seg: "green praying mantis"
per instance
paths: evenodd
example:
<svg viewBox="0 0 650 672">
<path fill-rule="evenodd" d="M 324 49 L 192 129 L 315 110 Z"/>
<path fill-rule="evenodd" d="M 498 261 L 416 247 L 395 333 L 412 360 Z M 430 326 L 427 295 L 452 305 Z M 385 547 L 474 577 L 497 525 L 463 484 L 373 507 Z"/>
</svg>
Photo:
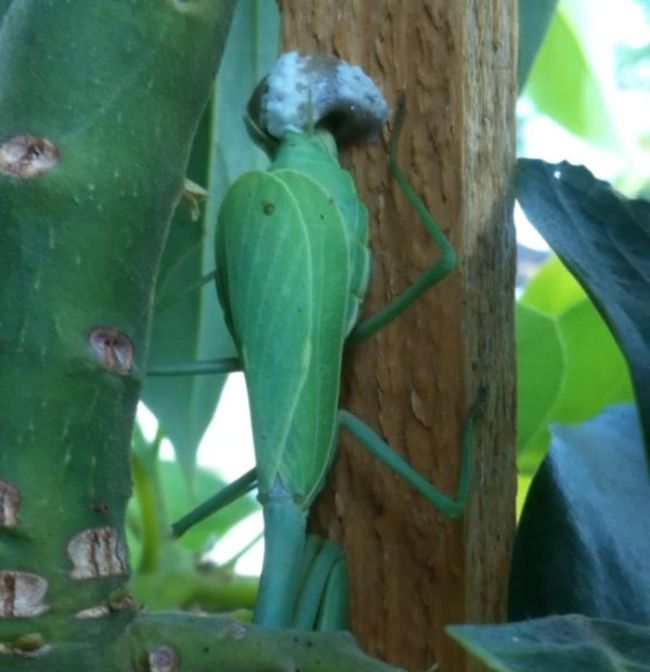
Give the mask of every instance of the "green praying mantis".
<svg viewBox="0 0 650 672">
<path fill-rule="evenodd" d="M 296 625 L 306 595 L 315 593 L 305 586 L 310 561 L 318 555 L 306 535 L 306 518 L 332 464 L 341 427 L 410 484 L 448 518 L 461 515 L 468 495 L 473 421 L 481 403 L 477 402 L 469 412 L 462 439 L 463 457 L 457 497 L 453 499 L 440 492 L 391 449 L 368 425 L 338 406 L 344 344 L 364 340 L 400 314 L 405 308 L 454 269 L 457 262 L 454 250 L 396 163 L 397 145 L 405 108 L 399 104 L 389 146 L 389 170 L 412 204 L 442 254 L 409 288 L 372 316 L 359 322 L 360 307 L 369 282 L 368 211 L 358 197 L 351 174 L 340 167 L 336 143 L 375 137 L 387 118 L 388 108 L 377 86 L 358 68 L 330 57 L 300 55 L 293 52 L 283 55 L 252 96 L 246 121 L 251 137 L 270 155 L 270 169 L 246 173 L 230 187 L 220 208 L 216 235 L 217 293 L 247 381 L 257 466 L 174 527 L 178 535 L 194 522 L 256 486 L 264 517 L 265 556 L 253 622 L 276 627 Z M 331 565 L 342 571 L 340 554 L 325 546 Z M 233 369 L 233 361 L 224 361 L 222 370 Z"/>
</svg>

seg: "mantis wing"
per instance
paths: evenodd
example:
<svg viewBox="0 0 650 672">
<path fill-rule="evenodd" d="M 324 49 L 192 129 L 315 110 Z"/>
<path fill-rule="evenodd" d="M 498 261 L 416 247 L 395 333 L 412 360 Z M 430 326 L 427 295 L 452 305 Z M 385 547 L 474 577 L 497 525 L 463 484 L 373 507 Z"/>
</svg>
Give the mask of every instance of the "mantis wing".
<svg viewBox="0 0 650 672">
<path fill-rule="evenodd" d="M 250 173 L 240 178 L 227 194 L 220 212 L 216 243 L 219 293 L 229 326 L 244 366 L 251 409 L 260 494 L 262 502 L 278 481 L 302 504 L 307 505 L 319 489 L 331 458 L 336 428 L 336 414 L 349 282 L 349 269 L 346 236 L 339 212 L 328 194 L 310 178 L 289 169 L 266 173 Z"/>
</svg>

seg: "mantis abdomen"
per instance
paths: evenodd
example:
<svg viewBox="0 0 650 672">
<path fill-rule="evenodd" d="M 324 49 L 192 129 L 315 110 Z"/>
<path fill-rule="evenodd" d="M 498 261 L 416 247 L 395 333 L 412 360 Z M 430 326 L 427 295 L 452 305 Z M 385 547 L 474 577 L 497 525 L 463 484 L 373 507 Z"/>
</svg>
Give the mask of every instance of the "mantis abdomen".
<svg viewBox="0 0 650 672">
<path fill-rule="evenodd" d="M 303 171 L 275 167 L 268 173 L 247 173 L 230 189 L 223 204 L 218 229 L 219 291 L 246 374 L 256 451 L 261 503 L 278 483 L 289 490 L 297 504 L 306 509 L 320 489 L 333 452 L 343 342 L 354 318 L 366 283 L 367 248 L 352 239 L 335 197 Z M 353 223 L 366 230 L 367 214 L 362 205 L 355 210 Z M 338 168 L 339 175 L 348 176 L 344 189 L 353 185 L 348 175 Z M 317 137 L 299 139 L 311 141 Z"/>
</svg>

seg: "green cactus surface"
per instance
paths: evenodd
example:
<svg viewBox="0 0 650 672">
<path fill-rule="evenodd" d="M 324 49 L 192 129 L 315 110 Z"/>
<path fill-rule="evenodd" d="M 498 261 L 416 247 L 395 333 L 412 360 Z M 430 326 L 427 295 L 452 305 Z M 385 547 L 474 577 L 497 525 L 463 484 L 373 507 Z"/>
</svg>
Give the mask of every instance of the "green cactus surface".
<svg viewBox="0 0 650 672">
<path fill-rule="evenodd" d="M 128 570 L 123 528 L 126 504 L 131 491 L 129 448 L 134 415 L 144 374 L 154 284 L 171 214 L 181 194 L 192 138 L 211 89 L 235 2 L 218 0 L 13 0 L 2 18 L 0 33 L 0 420 L 0 668 L 7 669 L 3 654 L 18 661 L 17 651 L 47 652 L 59 640 L 96 637 L 122 629 L 135 612 L 121 593 Z M 33 669 L 50 669 L 53 653 L 30 659 Z M 76 663 L 66 670 L 90 668 Z"/>
</svg>

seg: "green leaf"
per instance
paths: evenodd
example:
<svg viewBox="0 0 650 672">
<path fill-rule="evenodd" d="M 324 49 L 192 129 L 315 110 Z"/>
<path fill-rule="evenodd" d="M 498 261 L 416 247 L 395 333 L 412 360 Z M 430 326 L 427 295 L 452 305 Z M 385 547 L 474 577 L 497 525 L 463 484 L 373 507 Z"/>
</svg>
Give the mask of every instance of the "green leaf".
<svg viewBox="0 0 650 672">
<path fill-rule="evenodd" d="M 582 285 L 607 323 L 628 362 L 647 445 L 650 444 L 650 300 L 650 202 L 627 199 L 616 192 L 606 183 L 596 179 L 587 169 L 563 163 L 555 165 L 536 160 L 520 159 L 517 180 L 517 196 L 527 216 Z"/>
<path fill-rule="evenodd" d="M 650 622 L 650 574 L 647 570 L 647 562 L 650 557 L 650 518 L 644 513 L 650 510 L 650 484 L 645 467 L 645 457 L 636 408 L 632 404 L 612 405 L 597 417 L 581 425 L 557 425 L 553 427 L 552 445 L 530 488 L 515 540 L 509 590 L 509 617 L 514 620 L 566 613 L 580 613 L 591 617 Z"/>
<path fill-rule="evenodd" d="M 217 82 L 217 103 L 215 107 L 213 123 L 214 133 L 211 151 L 211 170 L 209 186 L 208 212 L 210 221 L 216 221 L 219 208 L 224 195 L 228 188 L 240 175 L 249 170 L 264 170 L 268 165 L 268 157 L 250 140 L 243 121 L 249 99 L 257 85 L 270 69 L 277 57 L 279 47 L 280 19 L 276 3 L 265 0 L 239 0 L 233 19 Z M 206 250 L 208 263 L 214 264 L 214 246 Z"/>
<path fill-rule="evenodd" d="M 633 401 L 633 393 L 626 363 L 620 350 L 611 333 L 591 302 L 585 298 L 557 318 L 560 336 L 566 355 L 566 370 L 563 385 L 553 415 L 553 421 L 564 422 L 579 422 L 593 416 L 609 404 L 625 401 Z"/>
<path fill-rule="evenodd" d="M 518 433 L 520 453 L 529 448 L 538 435 L 543 434 L 542 446 L 546 444 L 548 436 L 546 428 L 550 420 L 550 414 L 559 394 L 563 380 L 565 366 L 563 349 L 558 332 L 556 321 L 551 317 L 545 315 L 522 304 L 516 304 L 516 327 L 518 388 Z"/>
<path fill-rule="evenodd" d="M 172 539 L 170 524 L 185 515 L 199 503 L 208 499 L 224 487 L 225 483 L 212 472 L 201 468 L 196 469 L 192 492 L 177 463 L 159 460 L 152 454 L 140 453 L 140 462 L 144 467 L 139 476 L 147 481 L 144 485 L 155 500 L 144 502 L 149 517 L 143 520 L 141 507 L 142 503 L 137 496 L 133 496 L 129 502 L 127 517 L 127 528 L 130 554 L 133 565 L 138 567 L 141 554 L 143 536 L 148 535 L 148 543 L 157 543 L 161 548 L 155 552 L 160 556 L 161 563 L 155 563 L 154 570 L 160 564 L 167 568 L 192 567 L 198 554 L 206 551 L 240 521 L 261 508 L 252 496 L 243 497 L 191 528 L 179 539 Z M 143 525 L 148 526 L 155 529 L 143 529 Z"/>
<path fill-rule="evenodd" d="M 217 81 L 217 96 L 204 115 L 195 142 L 187 177 L 200 186 L 207 186 L 208 196 L 201 225 L 192 220 L 192 211 L 182 202 L 177 209 L 163 259 L 158 285 L 157 302 L 161 303 L 179 295 L 199 282 L 204 275 L 214 270 L 214 233 L 219 205 L 228 186 L 241 172 L 264 164 L 266 160 L 247 137 L 242 118 L 248 98 L 276 56 L 279 31 L 279 20 L 276 4 L 259 0 L 240 0 L 237 4 Z M 201 289 L 185 295 L 171 307 L 156 315 L 153 328 L 149 361 L 151 367 L 200 360 L 235 356 L 235 350 L 225 325 L 213 281 Z M 152 409 L 174 446 L 178 460 L 186 476 L 191 480 L 198 445 L 214 413 L 226 375 L 147 379 L 142 399 Z"/>
<path fill-rule="evenodd" d="M 518 0 L 519 26 L 518 72 L 517 77 L 519 90 L 522 90 L 547 30 L 557 4 L 558 0 Z"/>
<path fill-rule="evenodd" d="M 503 672 L 650 672 L 650 628 L 630 623 L 591 619 L 576 615 L 553 617 L 503 625 L 478 626 L 474 625 L 448 626 L 446 632 L 491 669 Z"/>
<path fill-rule="evenodd" d="M 163 510 L 160 514 L 167 522 L 177 520 L 224 487 L 225 483 L 213 473 L 197 467 L 191 493 L 187 481 L 176 462 L 159 461 L 156 466 L 157 483 L 153 485 L 160 494 Z M 162 554 L 177 553 L 178 549 L 182 549 L 192 554 L 192 560 L 188 563 L 183 560 L 166 563 L 170 566 L 193 564 L 197 554 L 205 552 L 239 522 L 261 508 L 253 497 L 247 496 L 239 499 L 191 528 L 179 539 L 171 539 L 171 529 L 166 530 L 167 534 L 163 542 L 163 546 L 170 544 L 174 545 L 174 551 L 162 549 Z M 132 547 L 136 553 L 140 547 L 139 521 L 140 517 L 140 505 L 136 498 L 132 498 L 129 504 L 129 519 L 133 524 L 131 530 L 134 534 Z"/>
<path fill-rule="evenodd" d="M 586 294 L 580 285 L 557 257 L 552 257 L 543 264 L 527 285 L 520 299 L 520 303 L 552 316 L 558 316 L 575 304 L 586 298 Z"/>
<path fill-rule="evenodd" d="M 533 475 L 547 452 L 550 436 L 547 426 L 551 422 L 578 423 L 594 416 L 609 404 L 634 400 L 631 382 L 626 363 L 612 335 L 588 298 L 584 298 L 563 313 L 553 318 L 546 316 L 546 328 L 530 335 L 528 339 L 521 338 L 517 329 L 518 356 L 520 472 Z M 560 359 L 550 348 L 560 348 Z M 537 420 L 532 433 L 528 423 Z"/>
<path fill-rule="evenodd" d="M 179 463 L 187 477 L 192 476 L 196 450 L 215 409 L 226 376 L 183 376 L 164 378 L 148 377 L 143 388 L 143 401 L 156 415 L 165 434 L 173 443 Z M 215 290 L 212 284 L 204 289 L 188 293 L 164 310 L 155 312 L 149 354 L 149 367 L 219 357 L 222 351 L 227 353 L 233 351 L 227 332 L 214 325 L 214 316 L 220 313 Z M 207 243 L 208 220 L 193 221 L 191 210 L 182 202 L 176 210 L 163 257 L 156 290 L 156 304 L 160 306 L 198 282 L 207 270 L 202 260 L 204 247 Z M 211 112 L 210 107 L 203 116 L 195 139 L 187 176 L 194 182 L 205 184 L 207 178 Z"/>
<path fill-rule="evenodd" d="M 607 148 L 616 147 L 618 139 L 605 95 L 576 29 L 561 6 L 554 15 L 544 41 L 528 78 L 525 92 L 531 99 L 538 111 L 547 115 L 571 132 L 591 142 Z"/>
<path fill-rule="evenodd" d="M 545 455 L 550 441 L 549 422 L 580 422 L 594 416 L 609 404 L 633 400 L 633 393 L 626 362 L 610 332 L 584 291 L 558 259 L 554 258 L 545 264 L 531 281 L 520 299 L 516 312 L 516 325 L 518 368 L 518 425 L 520 474 L 532 477 Z"/>
</svg>

